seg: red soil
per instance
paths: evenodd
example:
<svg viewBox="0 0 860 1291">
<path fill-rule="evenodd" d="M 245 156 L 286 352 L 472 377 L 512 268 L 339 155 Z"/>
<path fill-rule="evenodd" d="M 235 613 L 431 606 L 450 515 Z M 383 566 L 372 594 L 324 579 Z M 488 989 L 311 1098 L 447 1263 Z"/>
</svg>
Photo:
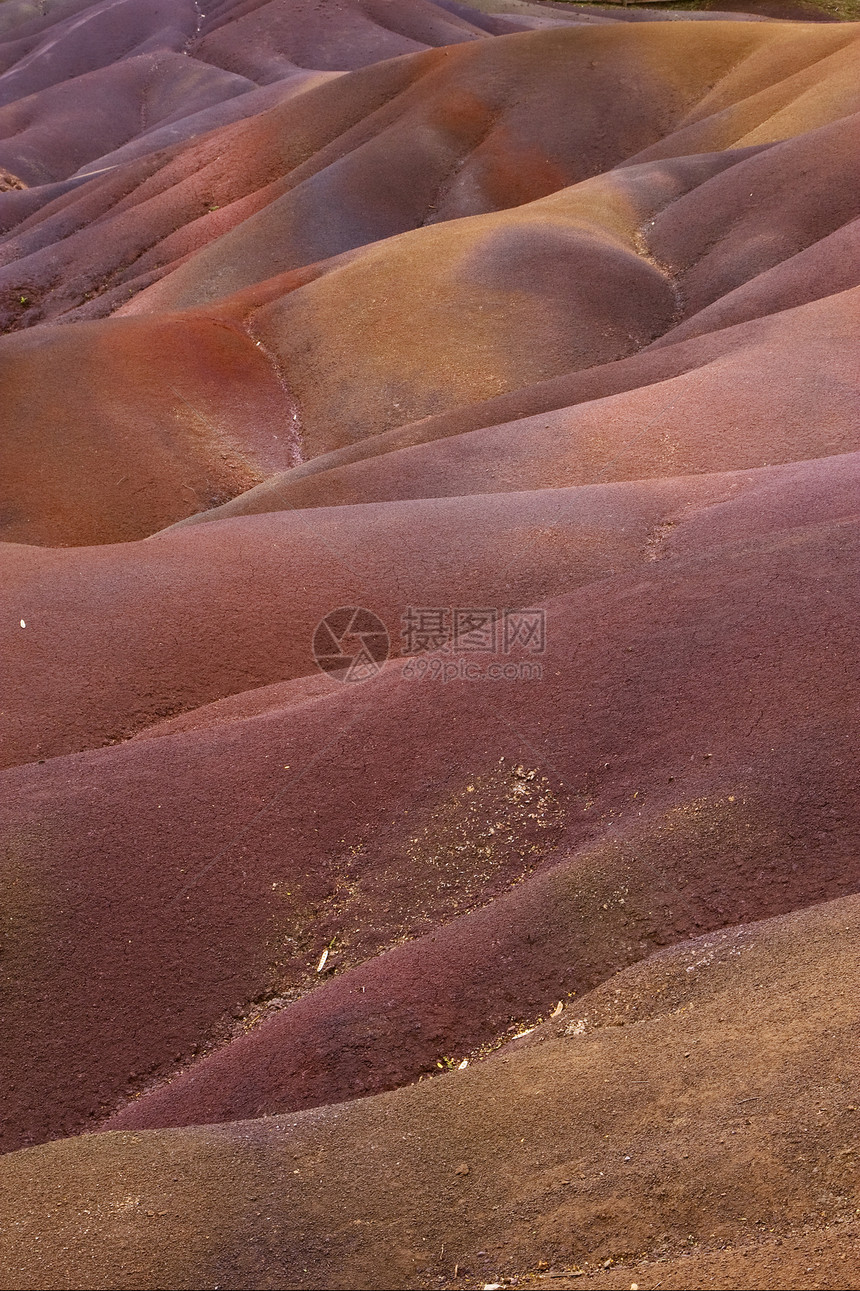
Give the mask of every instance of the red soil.
<svg viewBox="0 0 860 1291">
<path fill-rule="evenodd" d="M 856 1286 L 860 812 L 856 755 L 860 563 L 858 381 L 860 29 L 855 25 L 526 5 L 490 15 L 450 0 L 8 0 L 0 6 L 0 268 L 2 716 L 2 1066 L 2 1287 L 405 1287 Z M 417 609 L 477 614 L 484 652 L 457 643 L 411 659 L 400 634 Z M 320 622 L 354 624 L 337 642 L 350 659 L 378 618 L 383 625 L 359 685 L 317 667 Z M 546 630 L 504 652 L 506 626 L 526 612 Z"/>
</svg>

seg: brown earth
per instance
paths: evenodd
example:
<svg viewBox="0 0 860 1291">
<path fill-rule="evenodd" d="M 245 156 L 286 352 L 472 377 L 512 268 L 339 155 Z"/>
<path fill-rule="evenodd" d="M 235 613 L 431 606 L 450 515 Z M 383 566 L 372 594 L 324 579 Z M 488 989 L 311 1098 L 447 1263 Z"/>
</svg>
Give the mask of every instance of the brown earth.
<svg viewBox="0 0 860 1291">
<path fill-rule="evenodd" d="M 0 6 L 0 630 L 0 946 L 2 1071 L 0 1285 L 11 1287 L 857 1287 L 859 821 L 856 743 L 860 622 L 860 312 L 860 27 L 778 7 L 740 13 L 456 0 L 8 0 Z"/>
<path fill-rule="evenodd" d="M 552 1022 L 476 1066 L 373 1098 L 303 1114 L 185 1130 L 122 1133 L 70 1139 L 6 1157 L 2 1163 L 11 1241 L 4 1258 L 5 1286 L 448 1286 L 498 1281 L 504 1275 L 625 1260 L 624 1272 L 594 1277 L 590 1285 L 630 1286 L 640 1250 L 655 1250 L 678 1271 L 720 1272 L 712 1285 L 738 1286 L 743 1273 L 763 1270 L 762 1286 L 773 1285 L 773 1251 L 785 1251 L 784 1272 L 801 1272 L 798 1286 L 835 1285 L 833 1248 L 843 1270 L 856 1243 L 857 1024 L 858 902 L 853 896 L 773 921 L 732 929 L 674 947 L 607 981 Z"/>
</svg>

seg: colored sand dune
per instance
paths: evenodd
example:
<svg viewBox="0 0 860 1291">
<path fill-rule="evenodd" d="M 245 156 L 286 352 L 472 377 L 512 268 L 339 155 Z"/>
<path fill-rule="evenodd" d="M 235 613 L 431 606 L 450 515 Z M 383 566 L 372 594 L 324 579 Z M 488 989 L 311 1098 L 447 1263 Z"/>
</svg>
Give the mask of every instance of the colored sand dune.
<svg viewBox="0 0 860 1291">
<path fill-rule="evenodd" d="M 748 11 L 439 0 L 5 0 L 0 7 L 0 624 L 4 665 L 0 720 L 2 1062 L 0 1287 L 858 1287 L 860 822 L 856 733 L 860 696 L 860 26 L 807 3 Z"/>
</svg>

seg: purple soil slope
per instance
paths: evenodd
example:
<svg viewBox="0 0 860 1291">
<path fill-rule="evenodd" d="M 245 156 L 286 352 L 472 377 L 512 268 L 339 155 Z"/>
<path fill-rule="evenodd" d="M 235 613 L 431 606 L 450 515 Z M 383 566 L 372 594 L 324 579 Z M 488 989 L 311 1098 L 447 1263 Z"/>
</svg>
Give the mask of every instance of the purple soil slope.
<svg viewBox="0 0 860 1291">
<path fill-rule="evenodd" d="M 482 0 L 480 10 L 447 0 L 8 0 L 0 8 L 0 850 L 3 1107 L 0 1285 L 12 1287 L 381 1287 L 579 1286 L 856 1287 L 856 954 L 860 868 L 857 744 L 860 557 L 860 27 L 855 23 Z"/>
</svg>

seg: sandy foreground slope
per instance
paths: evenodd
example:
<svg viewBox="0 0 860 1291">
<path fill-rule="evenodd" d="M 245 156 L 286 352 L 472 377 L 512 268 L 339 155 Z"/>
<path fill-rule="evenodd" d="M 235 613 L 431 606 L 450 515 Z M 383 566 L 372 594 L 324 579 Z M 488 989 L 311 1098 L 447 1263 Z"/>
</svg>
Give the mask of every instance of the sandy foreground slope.
<svg viewBox="0 0 860 1291">
<path fill-rule="evenodd" d="M 860 698 L 860 28 L 856 23 L 659 9 L 443 0 L 8 0 L 0 6 L 0 847 L 3 1114 L 0 1126 L 0 1285 L 7 1287 L 858 1287 L 860 816 L 856 735 Z M 335 653 L 372 652 L 347 681 Z"/>
<path fill-rule="evenodd" d="M 782 918 L 720 932 L 667 950 L 609 980 L 548 1024 L 478 1065 L 394 1092 L 312 1112 L 202 1128 L 102 1135 L 66 1140 L 3 1158 L 11 1248 L 4 1258 L 7 1286 L 387 1286 L 450 1283 L 455 1270 L 490 1280 L 541 1263 L 561 1269 L 636 1257 L 642 1250 L 695 1249 L 694 1266 L 709 1266 L 703 1249 L 729 1247 L 719 1258 L 728 1276 L 716 1284 L 735 1286 L 779 1234 L 792 1257 L 799 1241 L 785 1231 L 799 1227 L 812 1251 L 809 1229 L 831 1224 L 827 1247 L 856 1239 L 856 1063 L 851 1059 L 857 1019 L 858 902 L 852 896 Z M 617 1277 L 593 1285 L 624 1285 Z"/>
</svg>

